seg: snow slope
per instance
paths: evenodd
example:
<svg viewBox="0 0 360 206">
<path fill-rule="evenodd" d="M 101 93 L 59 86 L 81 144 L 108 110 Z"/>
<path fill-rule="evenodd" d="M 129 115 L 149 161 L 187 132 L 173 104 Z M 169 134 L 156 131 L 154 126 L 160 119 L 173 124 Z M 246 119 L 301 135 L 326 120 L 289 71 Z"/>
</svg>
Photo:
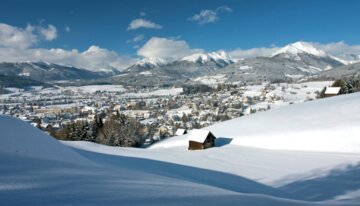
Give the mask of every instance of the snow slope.
<svg viewBox="0 0 360 206">
<path fill-rule="evenodd" d="M 11 155 L 16 155 L 34 158 L 38 158 L 42 159 L 60 161 L 76 164 L 87 164 L 92 163 L 80 155 L 69 148 L 65 146 L 58 143 L 58 141 L 51 137 L 50 137 L 40 130 L 35 128 L 29 124 L 9 116 L 0 116 L 0 126 L 1 130 L 0 135 L 0 152 L 5 153 Z"/>
<path fill-rule="evenodd" d="M 285 107 L 277 108 L 261 113 L 242 117 L 216 124 L 206 128 L 212 132 L 215 136 L 232 139 L 231 144 L 234 145 L 248 146 L 269 149 L 293 150 L 306 151 L 320 151 L 354 153 L 360 153 L 360 140 L 359 136 L 360 132 L 360 116 L 355 114 L 360 114 L 360 93 L 345 95 L 292 105 Z M 184 145 L 187 144 L 186 138 L 178 137 L 175 139 L 163 142 L 153 146 L 156 147 L 164 147 Z"/>
<path fill-rule="evenodd" d="M 186 205 L 340 205 L 360 205 L 360 155 L 357 147 L 359 130 L 356 126 L 359 122 L 359 108 L 360 94 L 350 94 L 311 102 L 301 103 L 248 116 L 214 125 L 208 128 L 218 137 L 216 147 L 202 151 L 188 151 L 186 147 L 186 135 L 170 138 L 146 149 L 111 147 L 88 142 L 66 142 L 62 144 L 25 123 L 10 117 L 1 116 L 0 149 L 0 193 L 1 205 Z M 302 141 L 302 147 L 296 146 L 290 141 L 286 141 L 286 150 L 271 150 L 262 148 L 265 140 L 272 147 L 279 144 L 278 136 L 285 138 L 284 132 L 289 140 Z M 344 130 L 343 136 L 332 135 L 333 131 Z M 298 132 L 305 132 L 312 139 L 302 136 Z M 318 131 L 326 131 L 326 135 L 315 135 Z M 293 150 L 315 150 L 313 151 L 291 151 Z M 243 146 L 250 142 L 251 147 Z M 75 161 L 64 161 L 70 158 Z M 251 143 L 251 138 L 257 139 Z M 338 145 L 334 146 L 333 139 Z"/>
<path fill-rule="evenodd" d="M 76 152 L 48 136 L 41 133 L 37 129 L 11 117 L 1 116 L 1 124 L 2 128 L 0 149 L 0 193 L 1 205 L 128 205 L 199 205 L 240 204 L 245 205 L 255 203 L 259 205 L 309 205 L 308 201 L 285 199 L 290 196 L 285 192 L 239 176 L 166 162 L 147 159 L 97 153 L 92 151 L 78 150 Z"/>
</svg>

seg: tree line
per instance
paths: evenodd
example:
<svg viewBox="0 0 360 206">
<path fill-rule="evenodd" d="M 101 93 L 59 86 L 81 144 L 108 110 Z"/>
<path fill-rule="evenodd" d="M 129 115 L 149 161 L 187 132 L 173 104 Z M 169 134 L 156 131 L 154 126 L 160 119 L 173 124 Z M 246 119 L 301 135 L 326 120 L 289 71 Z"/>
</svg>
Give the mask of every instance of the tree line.
<svg viewBox="0 0 360 206">
<path fill-rule="evenodd" d="M 358 92 L 360 91 L 360 77 L 348 77 L 350 78 L 339 79 L 334 82 L 331 86 L 332 87 L 340 87 L 339 95 L 340 94 L 347 94 L 351 93 Z M 324 87 L 319 93 L 317 96 L 319 98 L 324 98 L 325 96 L 325 92 L 327 88 L 328 87 Z"/>
<path fill-rule="evenodd" d="M 54 137 L 61 140 L 78 141 L 88 141 L 111 146 L 130 147 L 137 147 L 141 145 L 145 142 L 145 139 L 152 135 L 150 130 L 142 125 L 134 118 L 128 117 L 124 114 L 121 114 L 117 111 L 116 114 L 112 114 L 108 115 L 104 123 L 102 115 L 95 115 L 94 121 L 89 123 L 88 121 L 78 121 L 67 124 L 63 128 L 58 131 L 49 133 Z"/>
</svg>

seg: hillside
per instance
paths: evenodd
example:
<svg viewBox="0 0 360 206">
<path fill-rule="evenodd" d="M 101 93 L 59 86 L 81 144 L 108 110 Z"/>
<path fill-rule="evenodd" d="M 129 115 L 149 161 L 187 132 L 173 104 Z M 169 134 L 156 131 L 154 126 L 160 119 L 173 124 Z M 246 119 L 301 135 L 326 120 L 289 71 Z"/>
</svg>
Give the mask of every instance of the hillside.
<svg viewBox="0 0 360 206">
<path fill-rule="evenodd" d="M 327 71 L 325 71 L 321 72 L 314 76 L 314 79 L 336 79 L 349 77 L 356 76 L 360 76 L 360 63 L 353 63 L 355 64 L 345 65 L 347 66 L 338 67 L 334 69 Z"/>
<path fill-rule="evenodd" d="M 231 139 L 231 145 L 237 145 L 271 149 L 310 151 L 349 152 L 360 153 L 360 139 L 357 135 L 360 131 L 358 124 L 360 121 L 360 116 L 352 114 L 360 113 L 360 107 L 356 106 L 360 104 L 360 93 L 345 95 L 292 105 L 285 107 L 273 109 L 266 112 L 256 114 L 242 117 L 216 124 L 206 128 L 214 133 L 218 137 Z M 175 137 L 174 139 L 170 139 L 153 146 L 154 147 L 166 147 L 177 144 L 184 145 L 187 143 L 185 137 Z"/>
<path fill-rule="evenodd" d="M 72 150 L 27 124 L 11 117 L 1 116 L 0 121 L 3 130 L 0 134 L 0 162 L 1 166 L 0 175 L 0 197 L 3 205 L 118 205 L 125 202 L 132 205 L 211 205 L 228 204 L 236 202 L 245 204 L 255 202 L 259 205 L 266 205 L 270 204 L 279 205 L 307 205 L 306 202 L 295 200 L 287 200 L 277 197 L 286 197 L 286 193 L 248 179 L 224 173 L 192 167 L 141 158 L 135 158 L 102 154 L 80 150 Z M 234 181 L 240 181 L 241 185 L 230 185 Z"/>
<path fill-rule="evenodd" d="M 224 204 L 253 205 L 359 205 L 360 173 L 358 127 L 359 117 L 351 114 L 359 114 L 359 93 L 288 106 L 216 124 L 208 128 L 218 137 L 216 147 L 203 151 L 187 151 L 186 135 L 170 138 L 146 149 L 111 147 L 88 142 L 66 142 L 62 144 L 33 127 L 12 117 L 1 116 L 0 122 L 3 127 L 0 133 L 0 197 L 3 205 L 27 205 L 31 204 L 42 205 L 116 205 L 123 203 L 134 205 L 214 205 Z"/>
<path fill-rule="evenodd" d="M 0 89 L 7 87 L 26 88 L 24 87 L 35 86 L 42 86 L 46 85 L 46 84 L 42 82 L 29 79 L 21 77 L 10 76 L 2 75 L 0 73 Z M 1 94 L 1 90 L 0 92 Z"/>
<path fill-rule="evenodd" d="M 71 66 L 62 65 L 44 62 L 0 62 L 0 73 L 1 75 L 25 77 L 32 80 L 41 81 L 67 80 L 83 79 L 84 80 L 96 79 L 113 75 L 112 73 L 97 72 L 93 72 L 88 70 L 78 68 Z"/>
</svg>

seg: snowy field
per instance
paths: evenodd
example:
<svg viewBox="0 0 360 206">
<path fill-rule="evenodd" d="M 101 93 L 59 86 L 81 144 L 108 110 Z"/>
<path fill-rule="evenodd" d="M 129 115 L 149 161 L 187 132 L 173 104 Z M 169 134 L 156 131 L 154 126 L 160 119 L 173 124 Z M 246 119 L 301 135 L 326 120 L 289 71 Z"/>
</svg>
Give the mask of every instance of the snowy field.
<svg viewBox="0 0 360 206">
<path fill-rule="evenodd" d="M 177 95 L 182 92 L 182 88 L 175 88 L 159 89 L 151 91 L 145 92 L 127 92 L 128 90 L 121 85 L 89 85 L 85 86 L 77 86 L 59 87 L 59 86 L 48 88 L 34 88 L 30 90 L 26 90 L 17 88 L 5 88 L 12 93 L 0 95 L 0 99 L 6 99 L 10 97 L 30 97 L 34 96 L 33 92 L 35 91 L 39 94 L 54 95 L 59 95 L 65 91 L 70 91 L 80 93 L 87 93 L 92 94 L 96 92 L 109 92 L 114 93 L 118 92 L 123 93 L 122 96 L 127 97 L 132 97 L 136 98 L 154 96 L 160 96 Z"/>
<path fill-rule="evenodd" d="M 231 120 L 208 127 L 217 137 L 216 147 L 202 151 L 187 151 L 186 135 L 175 137 L 162 141 L 147 149 L 123 148 L 110 147 L 87 142 L 59 142 L 26 123 L 11 117 L 0 116 L 1 131 L 0 136 L 0 195 L 1 205 L 184 205 L 341 205 L 360 205 L 360 116 L 355 114 L 360 114 L 360 93 L 357 93 L 297 104 Z"/>
<path fill-rule="evenodd" d="M 63 88 L 66 89 L 74 91 L 80 91 L 86 93 L 94 93 L 98 91 L 115 92 L 124 92 L 127 90 L 121 85 L 86 85 L 88 86 L 72 87 L 67 87 Z"/>
<path fill-rule="evenodd" d="M 126 97 L 135 98 L 139 98 L 144 97 L 142 98 L 158 96 L 171 96 L 178 95 L 183 92 L 183 89 L 181 88 L 169 88 L 167 89 L 158 89 L 153 91 L 147 92 L 129 93 L 124 94 L 123 96 Z"/>
<path fill-rule="evenodd" d="M 313 81 L 315 82 L 295 83 L 290 83 L 270 84 L 275 88 L 274 90 L 270 90 L 267 94 L 267 96 L 272 96 L 276 95 L 279 96 L 284 97 L 284 102 L 296 102 L 303 101 L 310 98 L 315 99 L 316 95 L 315 92 L 319 91 L 320 92 L 326 85 L 326 87 L 330 86 L 333 82 L 334 81 Z M 251 97 L 260 95 L 266 84 L 261 84 L 263 85 L 258 85 L 246 86 L 247 90 L 244 94 L 245 96 L 249 96 Z"/>
</svg>

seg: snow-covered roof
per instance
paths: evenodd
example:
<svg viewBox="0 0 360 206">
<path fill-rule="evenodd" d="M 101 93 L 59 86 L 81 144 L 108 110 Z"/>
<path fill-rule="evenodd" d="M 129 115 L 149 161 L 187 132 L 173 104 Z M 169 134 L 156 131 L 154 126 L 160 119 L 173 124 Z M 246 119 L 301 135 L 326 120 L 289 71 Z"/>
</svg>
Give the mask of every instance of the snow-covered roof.
<svg viewBox="0 0 360 206">
<path fill-rule="evenodd" d="M 341 88 L 342 87 L 327 87 L 325 93 L 326 94 L 338 94 Z"/>
<path fill-rule="evenodd" d="M 204 143 L 206 139 L 210 132 L 210 131 L 198 129 L 194 129 L 187 138 L 188 141 L 192 141 L 197 142 Z"/>
<path fill-rule="evenodd" d="M 184 135 L 186 131 L 185 129 L 177 129 L 176 133 L 174 134 L 177 135 Z"/>
</svg>

